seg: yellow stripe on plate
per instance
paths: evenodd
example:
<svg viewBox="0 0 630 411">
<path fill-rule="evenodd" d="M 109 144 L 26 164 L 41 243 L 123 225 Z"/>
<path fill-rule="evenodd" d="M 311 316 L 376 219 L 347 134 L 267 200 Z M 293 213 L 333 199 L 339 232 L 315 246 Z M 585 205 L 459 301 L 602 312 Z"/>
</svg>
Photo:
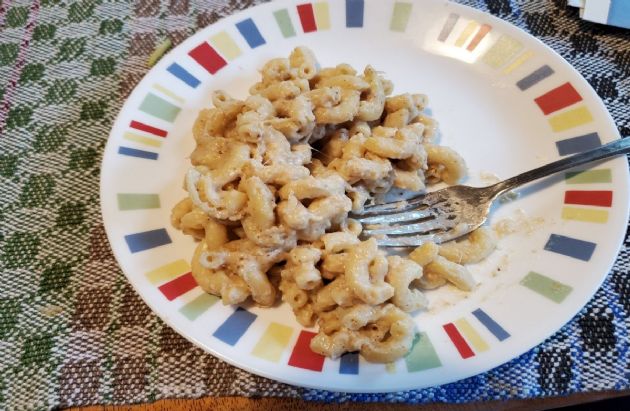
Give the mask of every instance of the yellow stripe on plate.
<svg viewBox="0 0 630 411">
<path fill-rule="evenodd" d="M 313 8 L 316 21 L 317 30 L 326 30 L 330 28 L 329 7 L 328 2 L 319 2 L 313 4 Z"/>
<path fill-rule="evenodd" d="M 149 281 L 153 284 L 157 284 L 165 282 L 188 272 L 190 272 L 190 267 L 188 263 L 184 260 L 180 259 L 160 267 L 145 274 Z"/>
<path fill-rule="evenodd" d="M 284 350 L 288 346 L 293 330 L 291 327 L 286 326 L 272 322 L 267 329 L 252 351 L 252 355 L 273 362 L 278 362 L 280 359 Z"/>
<path fill-rule="evenodd" d="M 210 38 L 210 42 L 223 56 L 229 60 L 232 60 L 240 56 L 242 52 L 234 40 L 230 37 L 228 33 L 224 31 L 216 34 Z"/>
<path fill-rule="evenodd" d="M 549 118 L 549 124 L 554 132 L 561 132 L 593 121 L 592 115 L 586 106 L 582 106 L 577 108 L 566 111 Z"/>
<path fill-rule="evenodd" d="M 396 373 L 396 363 L 392 362 L 385 364 L 386 371 L 390 374 L 392 374 Z"/>
<path fill-rule="evenodd" d="M 462 47 L 475 30 L 479 27 L 478 23 L 474 21 L 470 21 L 465 27 L 460 35 L 457 39 L 455 43 L 456 48 L 457 47 Z"/>
<path fill-rule="evenodd" d="M 149 146 L 156 147 L 160 147 L 162 143 L 160 140 L 156 140 L 152 138 L 144 136 L 130 132 L 125 132 L 123 136 L 125 138 L 124 139 L 142 144 Z"/>
<path fill-rule="evenodd" d="M 602 223 L 606 223 L 608 220 L 608 210 L 600 210 L 588 208 L 582 208 L 565 206 L 562 210 L 562 219 L 568 220 L 572 220 L 585 222 Z"/>
<path fill-rule="evenodd" d="M 477 353 L 486 351 L 490 348 L 488 345 L 472 326 L 471 326 L 469 322 L 463 318 L 461 318 L 453 322 L 459 330 L 465 337 L 468 341 L 475 349 Z"/>
<path fill-rule="evenodd" d="M 185 103 L 185 99 L 179 96 L 168 89 L 157 83 L 153 85 L 153 88 L 159 91 L 165 95 L 181 103 Z"/>
<path fill-rule="evenodd" d="M 518 57 L 510 64 L 506 67 L 503 71 L 504 74 L 508 74 L 510 73 L 520 66 L 532 57 L 534 53 L 531 51 L 527 51 L 523 53 Z"/>
</svg>

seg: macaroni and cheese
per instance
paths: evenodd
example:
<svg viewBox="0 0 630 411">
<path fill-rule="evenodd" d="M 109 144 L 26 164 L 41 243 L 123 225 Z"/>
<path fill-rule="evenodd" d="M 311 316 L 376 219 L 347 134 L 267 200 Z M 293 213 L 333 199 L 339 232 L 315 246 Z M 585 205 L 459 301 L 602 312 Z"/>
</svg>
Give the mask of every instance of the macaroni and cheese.
<svg viewBox="0 0 630 411">
<path fill-rule="evenodd" d="M 310 344 L 314 351 L 333 358 L 350 351 L 359 351 L 367 361 L 390 362 L 409 352 L 416 330 L 410 313 L 426 308 L 429 303 L 424 291 L 450 283 L 463 290 L 473 290 L 476 281 L 464 265 L 482 260 L 495 249 L 496 239 L 491 229 L 481 228 L 461 241 L 439 245 L 429 242 L 412 251 L 407 258 L 390 256 L 378 248 L 375 239 L 360 240 L 361 224 L 348 217 L 350 211 L 362 210 L 366 202 L 395 188 L 418 191 L 438 182 L 455 184 L 467 174 L 464 161 L 454 150 L 435 144 L 436 122 L 424 112 L 428 98 L 421 94 L 392 95 L 393 84 L 369 65 L 361 74 L 345 63 L 329 68 L 320 68 L 311 50 L 299 46 L 286 58 L 273 59 L 263 66 L 261 81 L 251 86 L 249 98 L 237 100 L 218 90 L 212 94 L 213 108 L 201 110 L 192 130 L 196 144 L 184 185 L 189 195 L 172 209 L 172 225 L 199 241 L 192 260 L 192 274 L 204 291 L 221 297 L 224 304 L 239 304 L 250 298 L 264 308 L 276 304 L 279 298 L 291 307 L 299 323 L 308 327 L 318 325 L 319 331 Z"/>
</svg>

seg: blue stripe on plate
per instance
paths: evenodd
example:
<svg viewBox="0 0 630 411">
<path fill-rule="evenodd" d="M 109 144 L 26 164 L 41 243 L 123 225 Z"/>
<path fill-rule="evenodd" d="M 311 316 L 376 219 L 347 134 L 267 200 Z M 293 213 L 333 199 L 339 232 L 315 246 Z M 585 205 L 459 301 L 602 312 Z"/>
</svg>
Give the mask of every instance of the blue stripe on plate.
<svg viewBox="0 0 630 411">
<path fill-rule="evenodd" d="M 596 247 L 595 243 L 555 234 L 551 234 L 544 248 L 546 250 L 570 257 L 572 257 L 584 261 L 589 261 Z"/>
<path fill-rule="evenodd" d="M 363 27 L 364 5 L 364 0 L 346 0 L 346 27 Z"/>
<path fill-rule="evenodd" d="M 342 374 L 358 374 L 359 370 L 359 354 L 355 352 L 351 353 L 347 353 L 341 356 L 340 360 L 339 373 Z"/>
<path fill-rule="evenodd" d="M 239 307 L 227 318 L 223 324 L 222 323 L 212 335 L 227 344 L 234 346 L 247 330 L 257 317 L 256 315 L 249 312 L 244 309 Z"/>
<path fill-rule="evenodd" d="M 158 153 L 152 152 L 120 146 L 118 152 L 119 154 L 134 157 L 153 160 L 158 160 Z"/>
<path fill-rule="evenodd" d="M 472 314 L 493 334 L 500 342 L 510 337 L 510 334 L 506 331 L 487 314 L 480 308 L 473 311 Z"/>
<path fill-rule="evenodd" d="M 554 70 L 550 67 L 548 65 L 544 65 L 522 79 L 516 83 L 517 87 L 522 91 L 524 91 L 538 83 L 548 77 L 554 74 Z"/>
<path fill-rule="evenodd" d="M 236 26 L 247 42 L 251 48 L 255 48 L 266 43 L 252 19 L 249 18 L 236 24 Z"/>
<path fill-rule="evenodd" d="M 127 235 L 124 237 L 131 252 L 134 253 L 154 248 L 171 243 L 171 240 L 166 230 L 162 228 L 154 230 Z"/>
<path fill-rule="evenodd" d="M 177 78 L 184 82 L 186 84 L 193 88 L 195 88 L 200 84 L 200 80 L 199 80 L 193 75 L 177 63 L 172 63 L 167 69 L 168 72 L 172 74 Z"/>
<path fill-rule="evenodd" d="M 601 146 L 601 141 L 599 136 L 597 132 L 571 138 L 555 142 L 559 153 L 561 156 L 579 153 Z"/>
</svg>

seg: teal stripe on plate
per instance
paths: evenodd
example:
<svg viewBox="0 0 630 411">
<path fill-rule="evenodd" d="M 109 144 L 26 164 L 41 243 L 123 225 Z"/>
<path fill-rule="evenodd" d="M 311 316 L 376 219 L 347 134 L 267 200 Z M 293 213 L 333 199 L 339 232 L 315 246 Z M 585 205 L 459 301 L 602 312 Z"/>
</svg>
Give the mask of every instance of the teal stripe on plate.
<svg viewBox="0 0 630 411">
<path fill-rule="evenodd" d="M 149 93 L 141 103 L 139 109 L 144 112 L 168 122 L 173 122 L 179 113 L 181 108 L 175 105 L 152 93 Z"/>
</svg>

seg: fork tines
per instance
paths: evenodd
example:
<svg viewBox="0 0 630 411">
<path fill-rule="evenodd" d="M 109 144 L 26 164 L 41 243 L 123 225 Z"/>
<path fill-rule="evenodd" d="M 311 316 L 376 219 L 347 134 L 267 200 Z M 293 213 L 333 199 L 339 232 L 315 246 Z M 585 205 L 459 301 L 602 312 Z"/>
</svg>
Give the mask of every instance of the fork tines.
<svg viewBox="0 0 630 411">
<path fill-rule="evenodd" d="M 370 214 L 367 216 L 360 215 L 353 218 L 365 225 L 374 224 L 405 222 L 435 217 L 438 215 L 431 209 L 425 207 L 424 209 L 396 213 L 382 214 Z"/>
<path fill-rule="evenodd" d="M 363 230 L 362 234 L 365 236 L 374 236 L 378 238 L 379 236 L 406 235 L 422 233 L 429 233 L 433 231 L 445 228 L 445 224 L 446 222 L 441 219 L 433 218 L 421 222 L 401 225 L 377 225 L 372 228 L 371 226 Z"/>
<path fill-rule="evenodd" d="M 374 237 L 380 246 L 393 247 L 400 247 L 417 246 L 427 241 L 440 241 L 446 232 L 456 224 L 456 216 L 452 215 L 448 204 L 439 205 L 448 200 L 439 192 L 434 192 L 404 201 L 368 206 L 362 212 L 354 213 L 350 216 L 365 225 L 361 236 L 365 238 Z"/>
<path fill-rule="evenodd" d="M 380 204 L 366 206 L 362 211 L 352 213 L 355 219 L 358 219 L 376 215 L 383 215 L 399 213 L 421 206 L 429 206 L 434 203 L 430 195 L 424 195 L 405 200 L 395 202 Z"/>
<path fill-rule="evenodd" d="M 384 247 L 394 247 L 398 248 L 417 247 L 427 242 L 432 241 L 437 243 L 441 243 L 441 238 L 439 234 L 426 234 L 424 235 L 406 236 L 396 237 L 392 237 L 384 236 L 381 238 L 377 238 L 377 242 L 379 246 Z"/>
</svg>

